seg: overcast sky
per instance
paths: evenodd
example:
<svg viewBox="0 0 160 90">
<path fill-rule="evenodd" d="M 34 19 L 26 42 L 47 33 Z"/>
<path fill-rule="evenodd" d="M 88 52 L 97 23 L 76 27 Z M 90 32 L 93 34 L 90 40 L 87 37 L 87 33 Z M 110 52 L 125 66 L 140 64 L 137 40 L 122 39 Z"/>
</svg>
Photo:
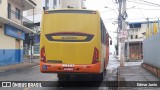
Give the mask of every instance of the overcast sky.
<svg viewBox="0 0 160 90">
<path fill-rule="evenodd" d="M 114 52 L 114 46 L 116 43 L 116 33 L 115 33 L 117 29 L 117 25 L 116 21 L 117 23 L 118 11 L 118 3 L 117 5 L 116 0 L 86 0 L 85 6 L 86 4 L 87 9 L 99 10 L 100 13 L 107 29 L 110 35 L 113 39 L 113 44 L 110 49 L 111 52 Z M 125 0 L 127 1 L 126 6 L 127 4 L 127 11 L 128 17 L 126 21 L 133 22 L 147 21 L 146 20 L 146 18 L 149 18 L 151 20 L 158 20 L 159 17 L 160 19 L 160 0 Z M 152 2 L 150 3 L 147 2 Z M 106 8 L 103 7 L 108 7 Z"/>
</svg>

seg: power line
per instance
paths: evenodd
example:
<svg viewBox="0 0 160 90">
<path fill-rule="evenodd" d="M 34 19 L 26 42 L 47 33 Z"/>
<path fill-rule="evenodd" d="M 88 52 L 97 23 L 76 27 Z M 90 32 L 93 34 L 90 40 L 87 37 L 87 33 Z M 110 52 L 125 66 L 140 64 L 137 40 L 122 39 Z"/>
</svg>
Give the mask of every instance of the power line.
<svg viewBox="0 0 160 90">
<path fill-rule="evenodd" d="M 132 9 L 138 9 L 149 10 L 160 10 L 160 9 L 154 9 L 142 8 L 130 8 L 127 10 Z"/>
<path fill-rule="evenodd" d="M 103 19 L 103 21 L 107 21 L 114 20 L 118 20 L 114 18 L 109 18 L 107 19 Z"/>
<path fill-rule="evenodd" d="M 146 21 L 146 18 L 130 18 L 132 19 L 127 19 L 127 21 L 130 20 L 142 19 L 145 19 Z M 160 17 L 155 17 L 153 18 L 147 18 L 150 19 L 159 19 Z"/>
<path fill-rule="evenodd" d="M 109 10 L 105 11 L 100 11 L 100 13 L 104 13 L 114 11 L 112 10 Z M 117 13 L 117 12 L 116 11 L 116 13 Z"/>
<path fill-rule="evenodd" d="M 115 6 L 117 10 L 118 8 L 118 6 L 114 3 L 117 3 L 112 0 L 112 1 Z"/>
<path fill-rule="evenodd" d="M 155 3 L 150 2 L 143 0 L 139 0 L 146 3 L 148 3 L 154 5 L 156 5 L 160 7 L 160 5 Z"/>
<path fill-rule="evenodd" d="M 133 1 L 126 0 L 129 2 L 140 4 L 146 5 L 149 6 L 160 7 L 160 6 L 151 5 L 151 4 L 144 3 Z"/>
<path fill-rule="evenodd" d="M 104 7 L 112 10 L 118 15 L 118 11 L 117 13 L 116 10 L 112 8 L 108 7 Z"/>
</svg>

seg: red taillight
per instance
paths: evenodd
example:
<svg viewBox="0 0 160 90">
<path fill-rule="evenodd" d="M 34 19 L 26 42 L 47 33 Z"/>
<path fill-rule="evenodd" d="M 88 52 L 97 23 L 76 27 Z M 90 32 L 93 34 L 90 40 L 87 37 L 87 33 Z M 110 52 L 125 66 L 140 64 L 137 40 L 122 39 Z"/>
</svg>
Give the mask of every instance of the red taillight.
<svg viewBox="0 0 160 90">
<path fill-rule="evenodd" d="M 94 56 L 93 54 L 92 64 L 94 64 L 98 62 L 99 58 L 99 52 L 97 48 L 94 48 Z"/>
<path fill-rule="evenodd" d="M 46 61 L 45 48 L 43 46 L 41 49 L 41 60 L 42 62 L 46 62 Z"/>
</svg>

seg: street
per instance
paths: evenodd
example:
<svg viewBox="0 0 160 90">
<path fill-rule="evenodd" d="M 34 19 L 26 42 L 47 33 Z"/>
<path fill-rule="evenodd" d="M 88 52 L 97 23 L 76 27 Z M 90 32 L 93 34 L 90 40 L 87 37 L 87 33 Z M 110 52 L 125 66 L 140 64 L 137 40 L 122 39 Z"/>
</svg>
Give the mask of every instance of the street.
<svg viewBox="0 0 160 90">
<path fill-rule="evenodd" d="M 34 66 L 32 67 L 24 68 L 16 70 L 9 71 L 5 72 L 1 72 L 0 75 L 0 81 L 56 81 L 54 82 L 58 81 L 57 74 L 51 73 L 41 73 L 39 69 L 39 66 Z M 22 89 L 25 90 L 45 90 L 43 89 L 48 90 L 53 90 L 53 88 L 57 90 L 62 89 L 66 89 L 70 90 L 70 89 L 74 90 L 75 88 L 78 89 L 95 90 L 106 90 L 108 87 L 100 85 L 104 82 L 108 81 L 116 81 L 117 79 L 117 67 L 119 66 L 119 62 L 117 61 L 113 55 L 109 57 L 111 58 L 110 59 L 109 64 L 107 68 L 107 73 L 104 80 L 97 85 L 96 86 L 100 86 L 99 87 L 95 87 L 95 86 L 94 82 L 93 84 L 93 87 L 83 87 L 79 88 L 75 87 L 70 88 L 68 87 L 50 87 L 46 88 L 48 87 L 42 88 L 24 88 Z M 77 78 L 72 78 L 75 79 L 79 80 L 78 79 L 80 78 L 80 80 L 88 80 L 91 78 L 86 77 L 79 77 Z M 16 90 L 19 89 L 21 90 L 22 88 L 12 88 Z M 50 83 L 51 85 L 53 84 L 51 83 Z M 87 85 L 87 82 L 86 83 Z"/>
<path fill-rule="evenodd" d="M 160 10 L 160 0 L 0 0 L 0 43 L 0 90 L 67 90 L 119 90 L 160 90 L 160 51 Z"/>
</svg>

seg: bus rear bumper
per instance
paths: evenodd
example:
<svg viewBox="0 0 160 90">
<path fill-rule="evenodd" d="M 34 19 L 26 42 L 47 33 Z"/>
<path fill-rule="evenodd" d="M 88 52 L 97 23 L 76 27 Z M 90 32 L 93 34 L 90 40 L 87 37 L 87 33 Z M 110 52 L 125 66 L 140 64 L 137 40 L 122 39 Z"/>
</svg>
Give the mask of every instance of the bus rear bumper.
<svg viewBox="0 0 160 90">
<path fill-rule="evenodd" d="M 40 71 L 43 73 L 100 73 L 101 67 L 101 62 L 99 62 L 95 64 L 90 64 L 84 65 L 80 64 L 82 65 L 76 64 L 54 64 L 48 63 L 40 62 Z"/>
</svg>

